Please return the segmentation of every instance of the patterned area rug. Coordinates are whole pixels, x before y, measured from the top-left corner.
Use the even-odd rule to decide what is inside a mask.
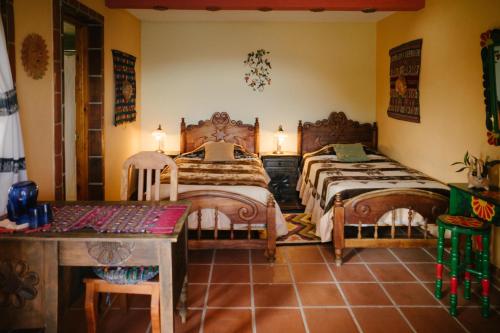
[[[277,239],[277,244],[287,244],[294,243],[292,244],[309,243],[320,243],[320,238],[315,235],[316,228],[315,224],[311,224],[311,218],[310,214],[304,213],[290,213],[288,214],[283,214],[287,222],[288,234]]]

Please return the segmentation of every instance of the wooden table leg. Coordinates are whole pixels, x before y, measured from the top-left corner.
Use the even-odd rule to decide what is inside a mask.
[[[173,303],[172,285],[173,281],[172,272],[172,252],[171,243],[167,241],[158,241],[158,252],[159,275],[160,293],[160,311],[161,333],[170,333],[174,332]]]
[[[59,267],[58,262],[58,241],[48,241],[43,243],[43,254],[44,262],[43,281],[44,289],[43,293],[44,301],[45,321],[46,327],[45,332],[50,333],[58,333],[58,326],[59,288],[58,271]]]

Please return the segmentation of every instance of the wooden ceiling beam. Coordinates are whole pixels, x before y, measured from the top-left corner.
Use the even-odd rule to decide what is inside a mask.
[[[425,0],[106,0],[106,5],[110,8],[153,9],[202,10],[272,10],[287,10],[292,11],[296,10],[337,11],[360,11],[368,9],[374,9],[378,11],[416,11],[425,7]]]

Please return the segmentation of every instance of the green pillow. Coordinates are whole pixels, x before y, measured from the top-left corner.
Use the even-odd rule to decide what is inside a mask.
[[[367,156],[361,143],[357,143],[353,144],[335,144],[334,147],[338,161],[345,162],[364,162],[369,160],[368,156]]]

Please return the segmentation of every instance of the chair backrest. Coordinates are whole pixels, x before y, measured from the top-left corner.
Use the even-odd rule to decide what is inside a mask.
[[[160,174],[166,165],[168,165],[170,169],[170,201],[177,201],[178,187],[178,167],[171,157],[155,151],[143,151],[129,157],[123,164],[122,168],[121,185],[121,200],[128,200],[129,176],[129,170],[131,166],[138,170],[138,201],[142,201],[144,194],[144,173],[146,173],[146,200],[148,201],[152,200],[152,174],[154,169],[156,186],[154,188],[154,196],[153,200],[158,201],[160,198]]]

